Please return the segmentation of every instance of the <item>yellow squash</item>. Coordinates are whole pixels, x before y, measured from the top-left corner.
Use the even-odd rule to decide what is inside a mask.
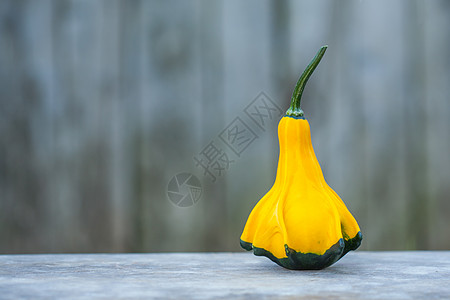
[[[276,179],[274,185],[269,191],[256,205],[249,216],[240,240],[241,246],[247,250],[253,250],[254,254],[266,256],[281,266],[291,269],[322,269],[334,263],[349,251],[359,247],[362,237],[359,226],[341,199],[326,183],[313,149],[311,141],[309,124],[300,108],[300,101],[303,90],[307,81],[325,53],[327,46],[323,46],[301,76],[294,91],[290,108],[280,122],[278,128],[280,152]]]

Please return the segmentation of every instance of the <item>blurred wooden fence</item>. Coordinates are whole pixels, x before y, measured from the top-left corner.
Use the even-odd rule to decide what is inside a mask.
[[[262,91],[281,108],[286,109],[296,80],[319,47],[328,43],[329,50],[307,86],[302,104],[311,125],[314,147],[328,182],[344,200],[361,225],[364,235],[363,249],[450,249],[450,30],[450,2],[441,0],[425,1],[205,1],[25,1],[3,0],[0,7],[0,252],[81,252],[238,250],[238,240],[248,212],[274,182],[278,151],[275,122],[268,123],[264,129],[253,127],[258,139],[239,156],[228,153],[235,162],[213,183],[192,160],[209,142],[218,140],[220,132],[237,117],[245,115],[244,109]],[[178,208],[166,198],[169,179],[181,172],[191,172],[202,181],[203,197],[191,208]]]

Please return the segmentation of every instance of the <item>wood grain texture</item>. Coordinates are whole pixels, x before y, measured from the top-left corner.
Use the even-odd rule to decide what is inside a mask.
[[[90,254],[68,255],[0,255],[0,281],[1,299],[19,299],[23,298],[44,299],[52,298],[65,299],[155,299],[231,299],[414,299],[447,299],[450,295],[448,280],[450,273],[450,251],[416,252],[369,252],[359,251],[350,254],[331,267],[318,271],[293,271],[282,268],[265,258],[253,256],[249,253],[171,253],[149,254]]]

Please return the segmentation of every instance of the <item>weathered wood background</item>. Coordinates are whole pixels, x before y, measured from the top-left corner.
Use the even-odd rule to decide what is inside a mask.
[[[29,252],[211,251],[239,250],[238,239],[250,210],[274,182],[278,151],[275,120],[262,130],[253,128],[258,137],[239,157],[226,152],[234,162],[214,183],[193,160],[235,117],[242,116],[245,107],[262,91],[284,110],[288,107],[291,92],[299,75],[321,45],[328,44],[330,48],[305,89],[303,108],[310,122],[314,147],[328,182],[344,200],[361,225],[364,234],[363,249],[450,249],[450,2],[442,0],[390,1],[347,0],[342,1],[89,1],[1,0],[0,5],[0,253]],[[168,180],[180,172],[190,172],[202,180],[203,194],[197,204],[186,208],[177,207],[167,199]]]

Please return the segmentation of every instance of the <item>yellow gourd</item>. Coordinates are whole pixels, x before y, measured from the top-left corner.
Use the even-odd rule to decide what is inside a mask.
[[[300,108],[300,101],[303,90],[307,81],[325,53],[327,46],[323,46],[301,76],[294,91],[290,108],[280,122],[278,128],[280,152],[276,179],[274,185],[269,191],[256,205],[249,216],[240,240],[241,246],[247,250],[253,250],[254,254],[266,256],[281,266],[291,269],[322,269],[334,263],[349,251],[358,248],[363,238],[359,226],[341,199],[326,183],[313,149],[311,141],[309,124]]]

